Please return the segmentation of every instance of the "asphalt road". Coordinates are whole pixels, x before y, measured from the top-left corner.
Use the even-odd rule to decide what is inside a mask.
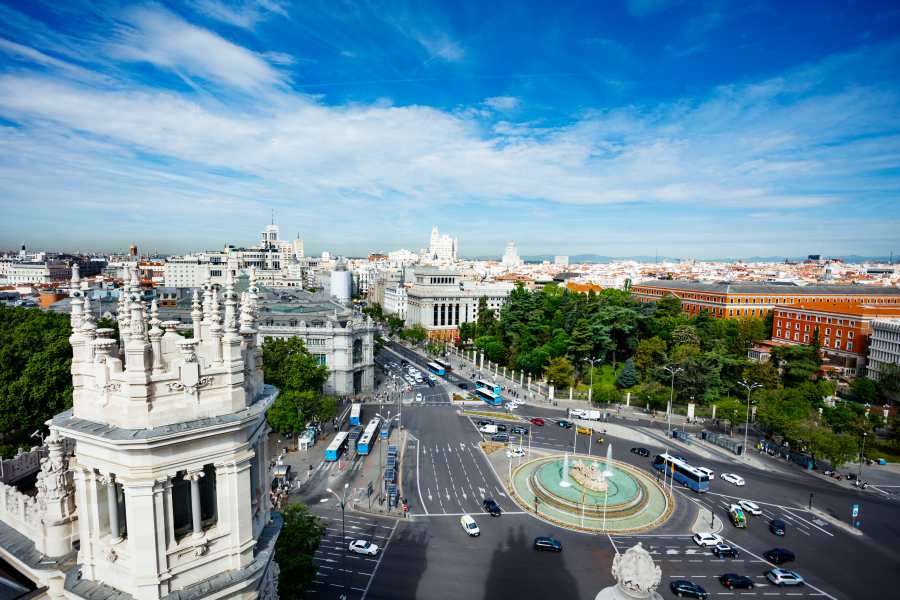
[[[350,597],[397,599],[463,597],[467,599],[517,597],[592,598],[600,589],[613,583],[609,570],[614,553],[639,542],[648,548],[662,570],[661,594],[672,598],[667,584],[675,578],[688,578],[705,587],[716,598],[863,598],[888,596],[900,563],[896,549],[900,533],[900,506],[895,499],[875,490],[848,490],[809,474],[779,459],[771,459],[772,471],[757,470],[720,455],[710,460],[680,446],[673,449],[694,464],[710,467],[717,475],[708,494],[699,495],[675,488],[682,515],[650,534],[627,536],[590,535],[563,530],[521,512],[504,494],[499,479],[477,447],[480,437],[472,423],[449,404],[449,395],[463,378],[451,374],[449,384],[426,389],[433,397],[423,403],[404,404],[403,421],[410,434],[404,467],[404,492],[410,503],[410,518],[398,522],[355,515],[357,528],[346,537],[367,536],[386,548],[375,560],[340,564],[344,554],[339,547],[339,513],[330,501],[314,507],[315,512],[329,516],[328,538],[316,560],[321,567],[311,597],[337,597],[344,590],[342,577],[349,577]],[[653,472],[648,459],[627,452],[632,446],[643,445],[654,453],[671,446],[661,430],[655,430],[653,444],[640,444],[605,434],[603,444],[555,425],[563,412],[523,405],[517,412],[523,417],[540,416],[548,420],[544,427],[530,425],[532,446],[563,452],[577,448],[577,452],[604,456],[607,443],[613,442],[614,457]],[[742,552],[738,559],[720,559],[694,545],[688,533],[699,505],[712,509],[726,523],[722,535]],[[760,555],[776,545],[796,552],[798,560],[790,565],[808,580],[806,587],[780,589],[766,584],[763,574],[769,567]],[[764,515],[751,518],[748,529],[734,529],[727,520],[727,506],[738,499],[750,499],[762,507]],[[849,523],[851,505],[859,504],[862,535],[854,535],[806,510],[812,493],[815,507]],[[757,585],[753,591],[727,591],[716,578],[727,571],[751,576]],[[552,535],[564,543],[561,555],[538,553],[531,548],[534,536]],[[483,532],[479,538],[468,538],[459,525],[460,513],[473,514]],[[506,511],[500,518],[491,518],[480,510],[485,496],[493,497]],[[769,532],[767,522],[775,516],[788,523],[787,535],[780,539]],[[746,485],[738,488],[718,478],[723,471],[737,473],[745,479]],[[405,348],[393,348],[423,369],[427,361]]]

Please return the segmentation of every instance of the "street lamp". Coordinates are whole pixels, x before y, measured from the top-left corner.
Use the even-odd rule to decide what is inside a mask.
[[[864,431],[862,434],[862,440],[861,449],[859,457],[859,464],[857,478],[857,483],[861,483],[861,474],[863,465],[864,455],[864,450],[866,438],[868,434]]]
[[[331,493],[338,501],[341,509],[342,535],[342,540],[341,544],[343,549],[341,565],[344,572],[344,592],[341,596],[341,600],[346,600],[348,597],[349,581],[348,583],[346,564],[346,554],[348,551],[346,546],[345,523],[345,512],[346,498],[348,491],[349,484],[345,482],[343,489],[343,497],[337,495],[331,488],[327,488],[327,492]]]
[[[591,367],[590,375],[589,392],[588,396],[589,406],[590,408],[592,405],[593,373],[594,363],[599,361],[594,357],[584,359],[585,361],[590,363]]]
[[[671,380],[670,397],[667,409],[666,420],[667,418],[667,428],[666,432],[667,436],[671,434],[671,413],[673,408],[674,394],[674,381],[675,375],[683,371],[683,368],[679,367],[674,367],[667,365],[662,369],[671,375]]]
[[[752,391],[763,386],[757,382],[749,383],[745,380],[741,380],[737,383],[746,389],[747,389],[747,407],[744,437],[742,452],[745,456],[747,451],[748,436],[750,412],[750,403]]]

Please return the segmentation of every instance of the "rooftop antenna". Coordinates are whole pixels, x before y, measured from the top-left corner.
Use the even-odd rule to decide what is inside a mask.
[[[271,224],[274,225],[274,209],[271,209]]]

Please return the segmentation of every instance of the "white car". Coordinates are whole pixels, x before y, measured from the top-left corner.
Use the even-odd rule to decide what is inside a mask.
[[[422,393],[416,393],[415,400],[417,402],[421,402],[423,401],[423,397]]]
[[[756,516],[760,516],[762,513],[761,509],[758,505],[753,502],[746,500],[740,500],[738,504],[740,505],[743,510],[752,515]]]
[[[521,457],[525,455],[525,450],[521,447],[514,447],[507,450],[506,454],[508,458]]]
[[[466,533],[471,537],[476,537],[480,535],[480,530],[475,520],[470,516],[470,515],[466,514],[460,517],[460,522],[461,526]]]
[[[714,480],[715,476],[715,472],[710,469],[705,467],[697,467],[697,470],[701,472],[706,475],[710,481]]]
[[[428,378],[431,381],[437,381],[436,375],[430,374],[429,373]]]
[[[775,568],[765,573],[767,579],[774,584],[778,586],[795,586],[804,585],[804,579],[797,573],[790,570],[778,568]]]
[[[744,486],[745,482],[743,478],[735,474],[729,473],[724,473],[719,477],[725,481],[733,484],[737,486]]]
[[[363,540],[355,540],[350,543],[348,549],[352,553],[372,556],[376,556],[379,550],[378,546],[366,540]]]
[[[696,545],[703,547],[713,547],[718,544],[725,543],[723,538],[717,534],[711,533],[695,533],[692,539]]]

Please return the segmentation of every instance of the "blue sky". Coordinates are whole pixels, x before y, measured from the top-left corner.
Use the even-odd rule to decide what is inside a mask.
[[[390,2],[235,0],[136,3],[0,1],[0,246],[115,250],[136,242],[143,248],[169,252],[253,243],[273,208],[285,234],[304,236],[308,250],[351,254],[425,245],[432,225],[459,237],[463,255],[499,255],[507,238],[517,240],[521,254],[663,255],[690,257],[803,255],[807,253],[883,255],[900,250],[900,8],[891,2],[708,2],[649,0],[590,2]]]

